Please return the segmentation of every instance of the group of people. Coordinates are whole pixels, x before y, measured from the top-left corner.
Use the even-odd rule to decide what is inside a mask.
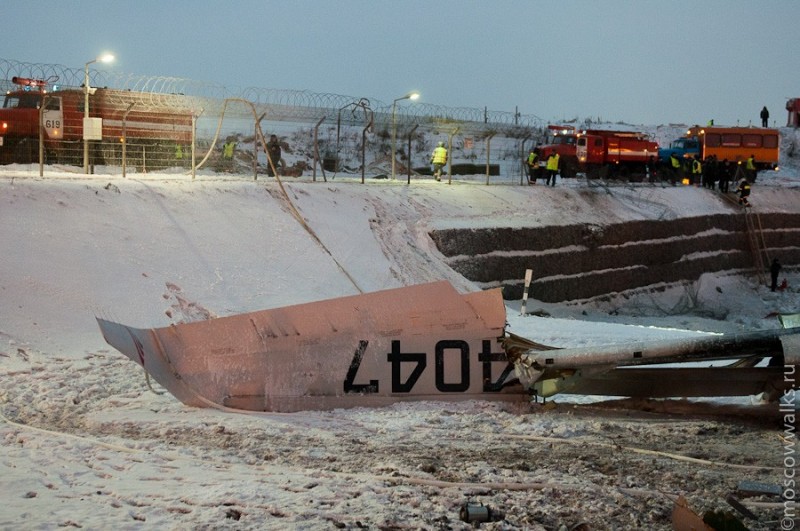
[[[542,169],[539,158],[540,153],[538,148],[532,148],[529,153],[526,163],[528,171],[528,182],[531,186],[536,183]],[[559,172],[560,156],[558,153],[554,152],[548,156],[544,169],[546,177],[546,185],[555,186],[557,176]]]
[[[713,155],[702,162],[695,157],[691,163],[691,168],[687,171],[680,160],[674,154],[670,157],[669,172],[669,181],[673,184],[684,179],[688,172],[692,184],[701,183],[705,187],[712,189],[719,183],[719,191],[729,192],[729,182],[735,178],[735,166],[725,158],[720,164]],[[558,153],[550,153],[545,164],[541,165],[539,147],[531,149],[526,161],[528,173],[528,183],[534,185],[543,172],[546,179],[546,185],[554,186],[559,172],[560,157]],[[267,144],[267,173],[271,176],[275,176],[275,171],[281,162],[282,150],[277,136],[273,134]],[[448,160],[448,153],[442,141],[438,143],[431,156],[434,179],[441,181],[443,170]],[[235,150],[237,143],[231,136],[222,146],[221,166],[225,169],[232,169]],[[659,171],[656,161],[651,157],[647,165],[647,171],[650,181],[654,182]],[[755,180],[756,171],[753,155],[747,161],[745,170],[751,183]],[[769,113],[765,105],[761,112],[762,124],[767,127]],[[176,151],[176,158],[182,158],[183,154]],[[747,204],[745,195],[744,204]],[[182,149],[178,145],[177,150]],[[749,184],[747,191],[749,196]]]
[[[726,159],[720,162],[713,154],[701,162],[697,156],[691,159],[690,168],[686,168],[674,152],[670,157],[667,170],[669,182],[674,185],[688,177],[690,184],[699,184],[710,189],[715,189],[718,183],[720,192],[729,193],[729,183],[736,178],[736,165]],[[529,184],[534,185],[544,169],[546,185],[554,186],[559,173],[560,155],[554,152],[549,155],[545,164],[541,166],[539,147],[531,149],[525,162],[527,167]],[[277,136],[273,134],[267,144],[267,173],[271,176],[275,176],[275,171],[282,162],[282,148]],[[448,152],[441,140],[434,149],[430,161],[433,167],[433,177],[439,182],[448,160]],[[235,139],[229,137],[222,147],[222,166],[232,166],[236,144]],[[754,155],[751,155],[745,163],[745,181],[754,182],[757,172]],[[647,164],[647,173],[651,182],[655,182],[659,176],[660,169],[656,160],[651,156]],[[744,204],[748,204],[745,196]],[[749,182],[747,190],[749,196]]]
[[[433,175],[436,181],[440,181],[441,179],[443,168],[447,164],[448,156],[447,150],[444,146],[443,142],[438,142],[437,146],[433,151],[431,158],[431,163],[433,166]],[[529,184],[535,184],[541,170],[539,163],[539,152],[538,148],[532,148],[526,161],[528,169],[528,180]],[[547,185],[554,186],[559,170],[559,161],[560,157],[557,153],[553,153],[548,158],[545,168]]]
[[[744,173],[739,173],[740,163],[735,163],[725,159],[720,162],[714,154],[701,161],[698,156],[694,156],[687,167],[674,152],[670,156],[667,169],[670,183],[674,185],[685,180],[691,185],[701,185],[706,188],[713,190],[718,187],[721,192],[726,193],[730,192],[730,183],[738,180],[736,191],[739,196],[739,204],[750,206],[748,198],[750,191],[750,184],[756,180],[757,168],[754,155],[750,155],[741,169]]]
[[[721,192],[729,192],[729,183],[735,180],[737,171],[737,164],[733,163],[727,159],[719,161],[714,154],[701,161],[697,155],[690,159],[689,170],[687,171],[681,163],[679,159],[673,154],[670,160],[670,164],[675,174],[675,179],[681,179],[688,178],[690,184],[697,185],[713,190],[718,187]]]

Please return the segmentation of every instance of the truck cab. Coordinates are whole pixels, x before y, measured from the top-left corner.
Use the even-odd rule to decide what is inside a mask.
[[[34,154],[38,149],[39,121],[39,114],[44,94],[45,81],[14,77],[11,81],[22,88],[6,92],[0,114],[0,163],[21,162],[31,162]]]
[[[547,137],[544,145],[539,146],[539,162],[540,170],[544,172],[548,158],[553,154],[558,154],[559,158],[560,172],[562,177],[574,177],[577,170],[576,145],[577,137],[577,132],[573,126],[565,125],[548,125]]]
[[[675,140],[670,143],[669,147],[661,148],[658,151],[659,160],[663,163],[668,162],[672,154],[674,154],[680,159],[691,158],[696,155],[700,156],[700,143],[696,137],[690,138],[680,138]]]

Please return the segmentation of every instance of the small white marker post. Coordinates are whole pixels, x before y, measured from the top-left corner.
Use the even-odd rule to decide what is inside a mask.
[[[526,306],[528,297],[529,289],[530,284],[532,280],[532,270],[527,268],[525,276],[524,290],[522,302],[520,315],[526,315]]]

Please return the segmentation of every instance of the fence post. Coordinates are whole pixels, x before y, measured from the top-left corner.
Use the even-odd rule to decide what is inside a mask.
[[[448,164],[448,184],[452,184],[452,158],[453,160],[452,151],[452,138],[460,131],[460,127],[457,127],[451,131],[448,135],[448,150],[447,154]]]
[[[314,155],[313,176],[312,178],[313,182],[316,182],[316,171],[317,165],[320,161],[318,146],[318,130],[321,124],[325,119],[327,117],[323,116],[317,123],[314,129]],[[327,182],[324,167],[320,165],[324,181]]]
[[[258,160],[257,162],[258,148],[258,144],[259,134],[260,132],[262,137],[263,135],[260,124],[263,119],[266,115],[264,112],[260,117],[258,117],[254,125],[254,155],[253,163],[254,181],[257,180]]]
[[[43,116],[44,110],[48,101],[48,96],[46,95],[42,97],[42,102],[39,109],[39,144],[38,148],[39,168],[39,176],[42,177],[43,175],[44,147],[44,131]]]
[[[121,162],[122,166],[122,177],[125,178],[126,176],[127,152],[127,133],[126,129],[127,121],[127,117],[132,108],[135,104],[135,102],[129,103],[129,105],[123,116],[122,123],[122,158]]]
[[[490,169],[490,148],[491,140],[496,133],[491,133],[486,140],[486,152],[487,156],[486,161],[486,185],[489,185]]]
[[[366,126],[362,130],[361,168],[361,183],[364,184],[365,180],[365,163],[366,141],[366,135],[368,131],[373,125],[373,116],[374,115],[370,114],[370,119]]]
[[[407,163],[408,183],[410,186],[412,167],[411,169],[412,151],[411,153],[412,147],[412,140],[413,134],[417,128],[418,128],[419,124],[415,124],[413,128],[410,131],[408,135],[408,140]]]
[[[192,114],[191,131],[191,170],[192,180],[196,179],[196,124],[198,115],[193,110]]]
[[[528,172],[527,163],[527,155],[525,149],[525,144],[527,140],[531,138],[529,134],[522,139],[521,146],[521,164],[520,185],[523,185],[526,175],[527,170]]]

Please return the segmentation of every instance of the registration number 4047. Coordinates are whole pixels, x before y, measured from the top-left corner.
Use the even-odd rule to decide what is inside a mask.
[[[464,393],[468,391],[472,381],[469,343],[463,340],[441,340],[436,343],[432,357],[434,366],[436,391],[446,393]],[[391,352],[387,353],[386,360],[391,366],[391,393],[411,393],[420,378],[428,368],[429,355],[425,352],[403,352],[400,340],[392,340],[391,345]],[[478,353],[478,360],[481,365],[482,392],[500,392],[508,383],[509,378],[513,372],[513,365],[507,361],[505,352],[492,352],[492,340],[482,340],[482,350]],[[361,340],[355,352],[343,384],[344,393],[379,393],[381,381],[371,378],[368,383],[356,383],[360,366],[369,343],[367,340]],[[506,365],[497,380],[492,379],[492,363],[504,362]],[[404,368],[407,376],[403,378]]]

